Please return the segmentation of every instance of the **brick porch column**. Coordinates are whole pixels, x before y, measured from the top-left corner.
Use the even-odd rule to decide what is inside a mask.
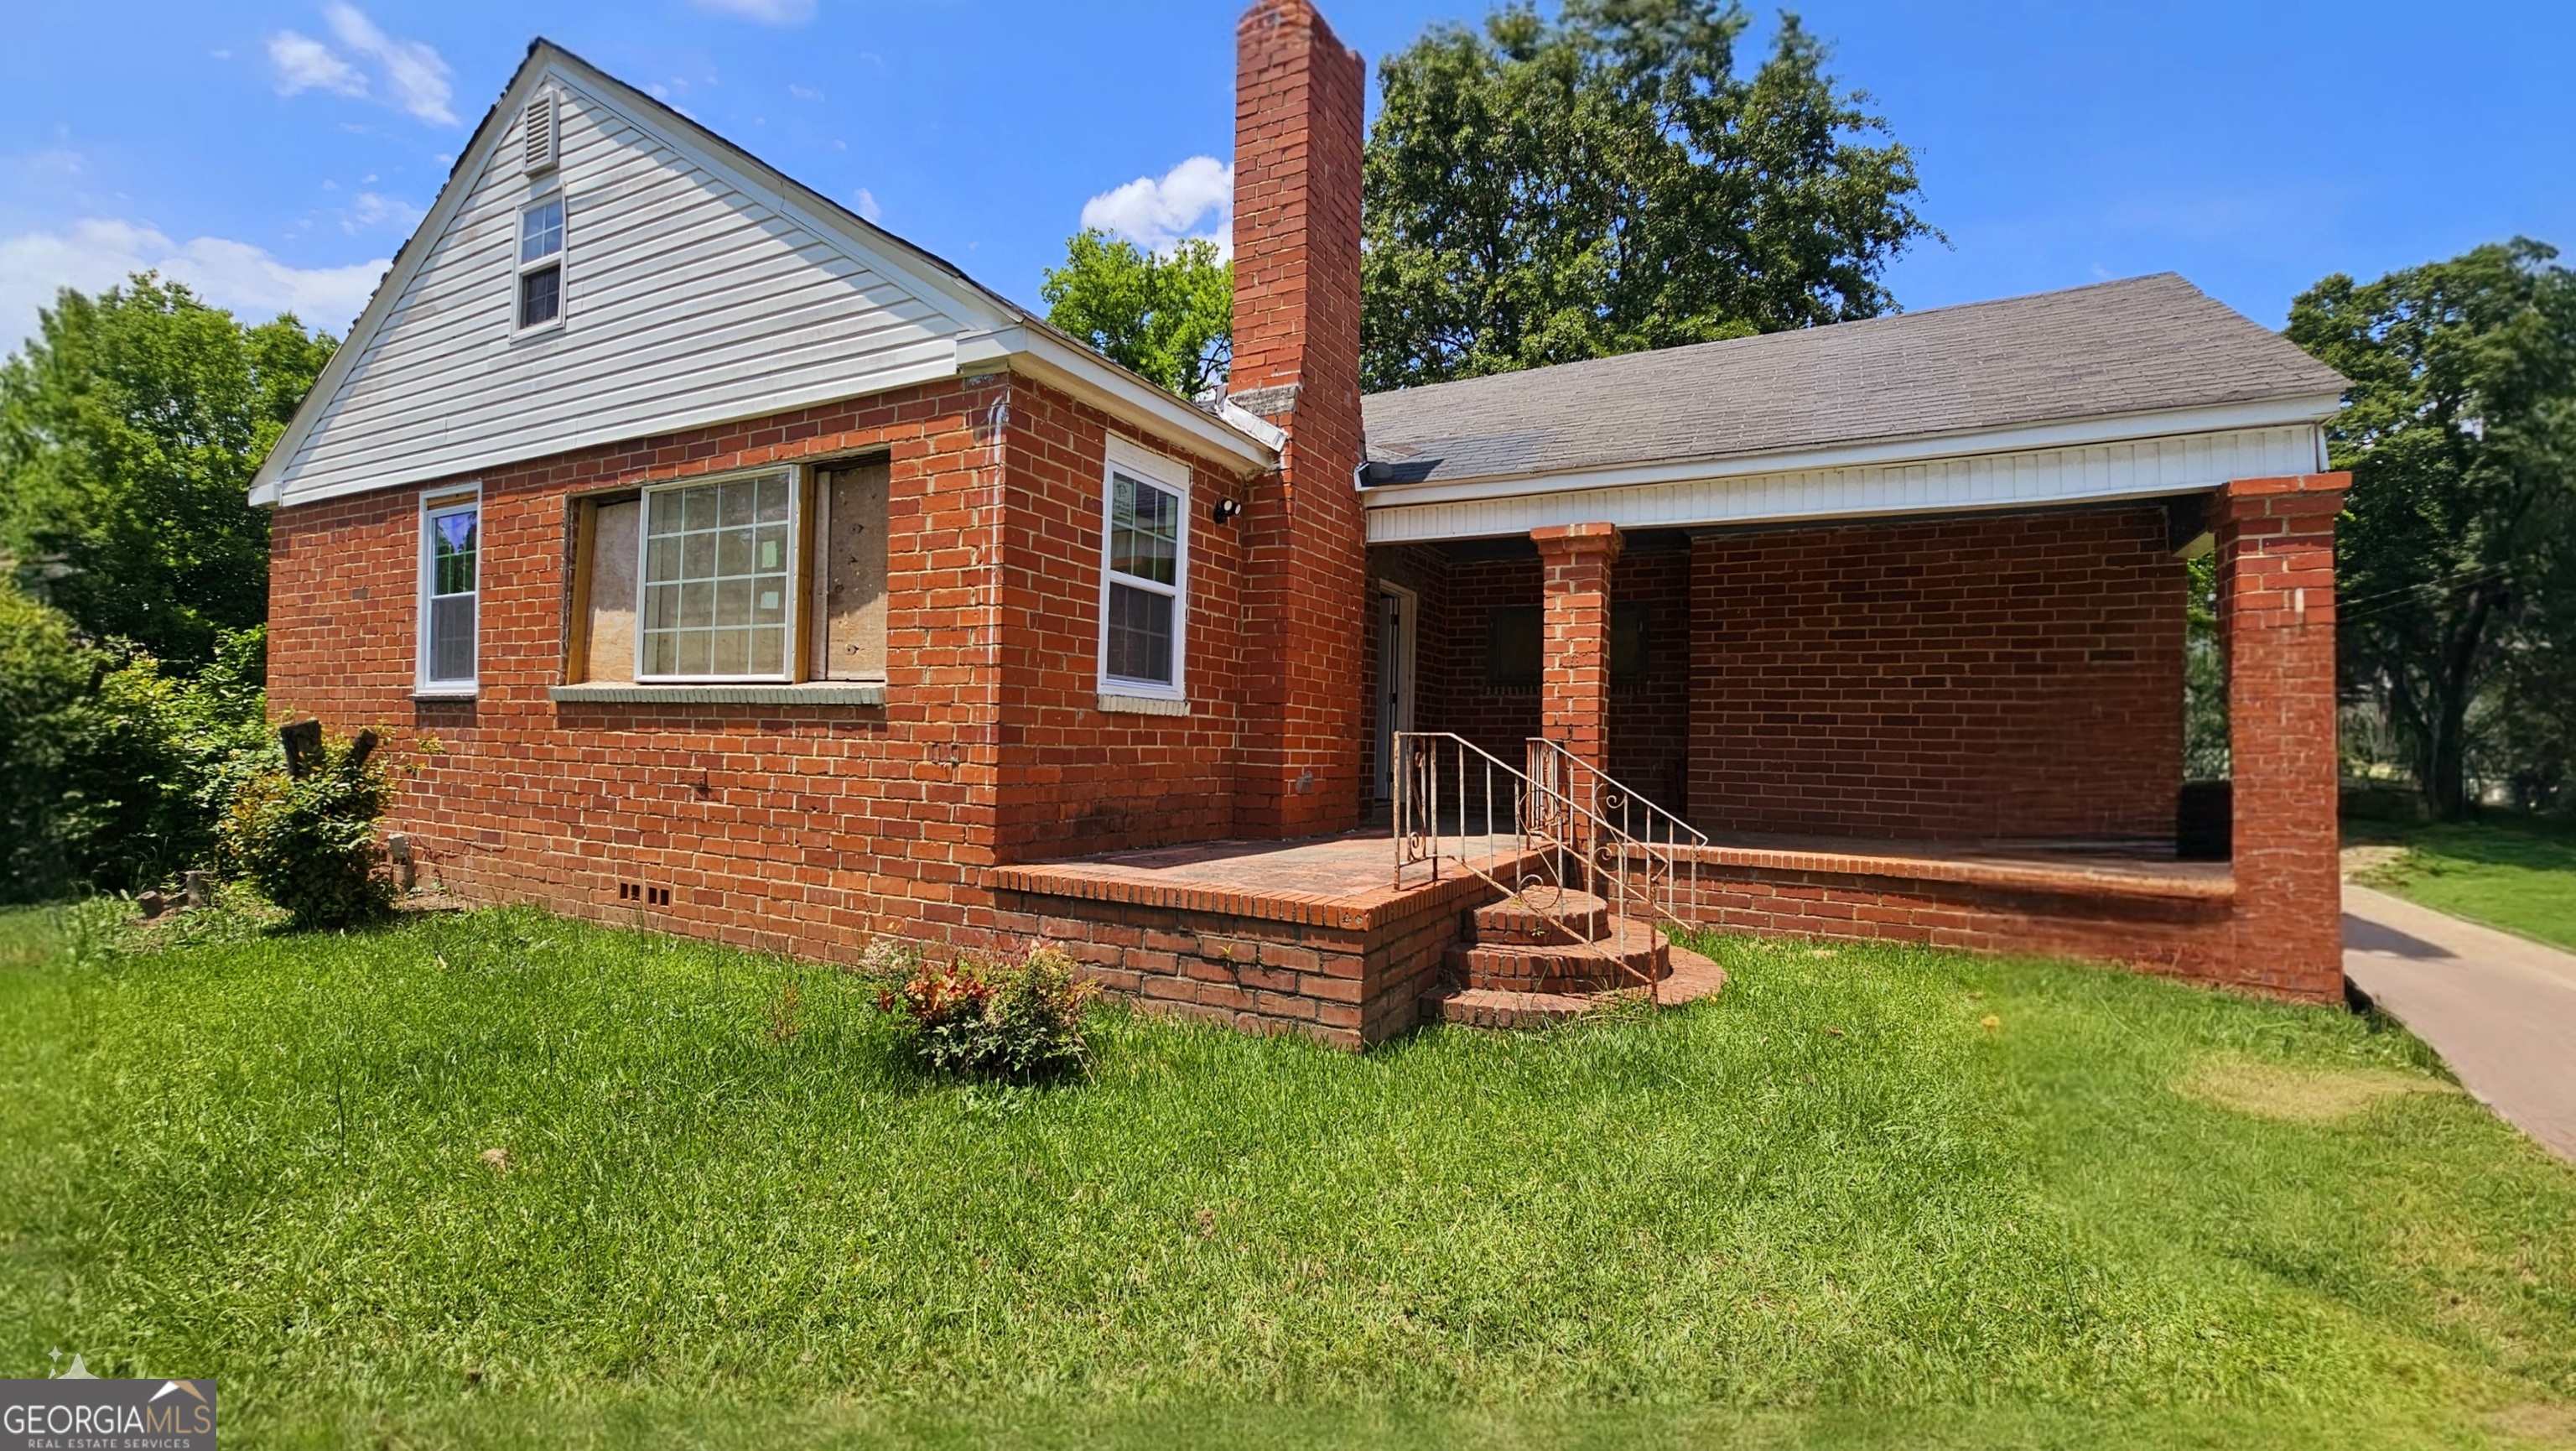
[[[1598,769],[1606,772],[1608,752],[1610,572],[1623,544],[1615,525],[1598,522],[1544,527],[1531,531],[1542,557],[1544,588],[1542,700],[1543,734]]]
[[[2333,528],[2350,475],[2337,473],[2231,481],[2218,495],[2212,523],[2219,571],[2218,615],[2227,655],[2233,814],[2235,985],[2311,1001],[2339,1001],[2344,994],[2341,956]]]

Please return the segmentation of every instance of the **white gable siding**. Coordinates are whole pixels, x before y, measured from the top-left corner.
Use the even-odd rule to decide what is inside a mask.
[[[542,183],[521,173],[517,117],[421,264],[278,477],[287,504],[475,471],[563,450],[789,409],[951,374],[957,334],[969,328],[785,213],[775,197],[751,196],[561,76],[561,164],[543,183],[559,181],[567,202],[562,329],[514,337],[518,214]]]

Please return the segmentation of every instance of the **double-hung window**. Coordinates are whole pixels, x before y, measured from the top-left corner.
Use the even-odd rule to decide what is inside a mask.
[[[527,207],[520,214],[517,271],[517,327],[522,331],[550,326],[561,321],[563,304],[563,265],[565,249],[565,199],[559,192]]]
[[[423,506],[417,686],[422,693],[472,694],[477,684],[477,610],[479,575],[479,494],[470,493],[425,496]]]
[[[783,469],[704,482],[654,487],[644,493],[638,680],[788,680],[798,591],[796,472]]]
[[[1186,471],[1177,464],[1112,440],[1104,480],[1104,536],[1100,671],[1102,692],[1180,697],[1184,692],[1188,521]]]

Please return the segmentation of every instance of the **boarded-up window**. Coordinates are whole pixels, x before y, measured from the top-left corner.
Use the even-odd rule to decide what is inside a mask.
[[[654,486],[641,493],[584,500],[577,505],[572,637],[567,641],[566,680],[623,684],[643,680],[744,679],[883,680],[886,666],[888,464],[875,460]]]
[[[817,485],[817,557],[813,676],[820,679],[883,679],[886,666],[886,602],[889,465],[878,459],[824,471]]]
[[[584,679],[597,682],[624,682],[633,680],[635,657],[636,572],[640,502],[631,500],[596,505],[591,524]]]

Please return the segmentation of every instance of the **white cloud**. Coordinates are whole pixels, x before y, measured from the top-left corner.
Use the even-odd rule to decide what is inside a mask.
[[[436,50],[425,42],[390,38],[361,11],[342,0],[334,0],[323,9],[334,38],[357,58],[376,62],[390,103],[426,122],[453,126],[458,120],[447,104],[452,96],[451,70]],[[280,95],[293,95],[305,90],[322,90],[345,96],[366,98],[375,94],[367,73],[325,42],[286,29],[270,37],[268,51]]]
[[[798,99],[812,101],[822,101],[826,99],[825,94],[818,89],[791,83],[787,88],[790,95]]]
[[[871,223],[880,222],[882,215],[882,207],[868,188],[859,188],[854,197],[854,206],[860,216]]]
[[[421,219],[423,212],[406,201],[370,191],[362,191],[354,198],[351,209],[342,219],[342,230],[354,235],[358,230],[390,221],[407,231]]]
[[[355,52],[378,61],[399,105],[417,118],[437,124],[452,125],[457,121],[447,104],[452,94],[450,69],[435,49],[423,42],[396,40],[387,36],[354,6],[337,0],[324,8],[335,37]]]
[[[288,29],[269,37],[268,54],[275,72],[275,87],[281,95],[293,95],[310,88],[347,96],[362,97],[369,93],[365,76],[321,42]]]
[[[709,13],[729,16],[775,26],[801,25],[814,17],[817,0],[694,0],[698,8]]]
[[[1159,179],[1142,177],[1086,201],[1079,218],[1084,228],[1098,228],[1152,250],[1162,250],[1184,237],[1201,237],[1215,242],[1221,251],[1231,255],[1233,167],[1205,155],[1184,160]]]
[[[295,268],[253,244],[205,236],[180,244],[154,228],[120,219],[78,220],[64,233],[31,232],[0,239],[0,351],[12,350],[35,330],[38,308],[50,306],[62,286],[93,292],[121,283],[133,272],[154,269],[250,322],[263,322],[281,311],[292,311],[307,325],[345,334],[391,261],[386,258],[338,268]]]

